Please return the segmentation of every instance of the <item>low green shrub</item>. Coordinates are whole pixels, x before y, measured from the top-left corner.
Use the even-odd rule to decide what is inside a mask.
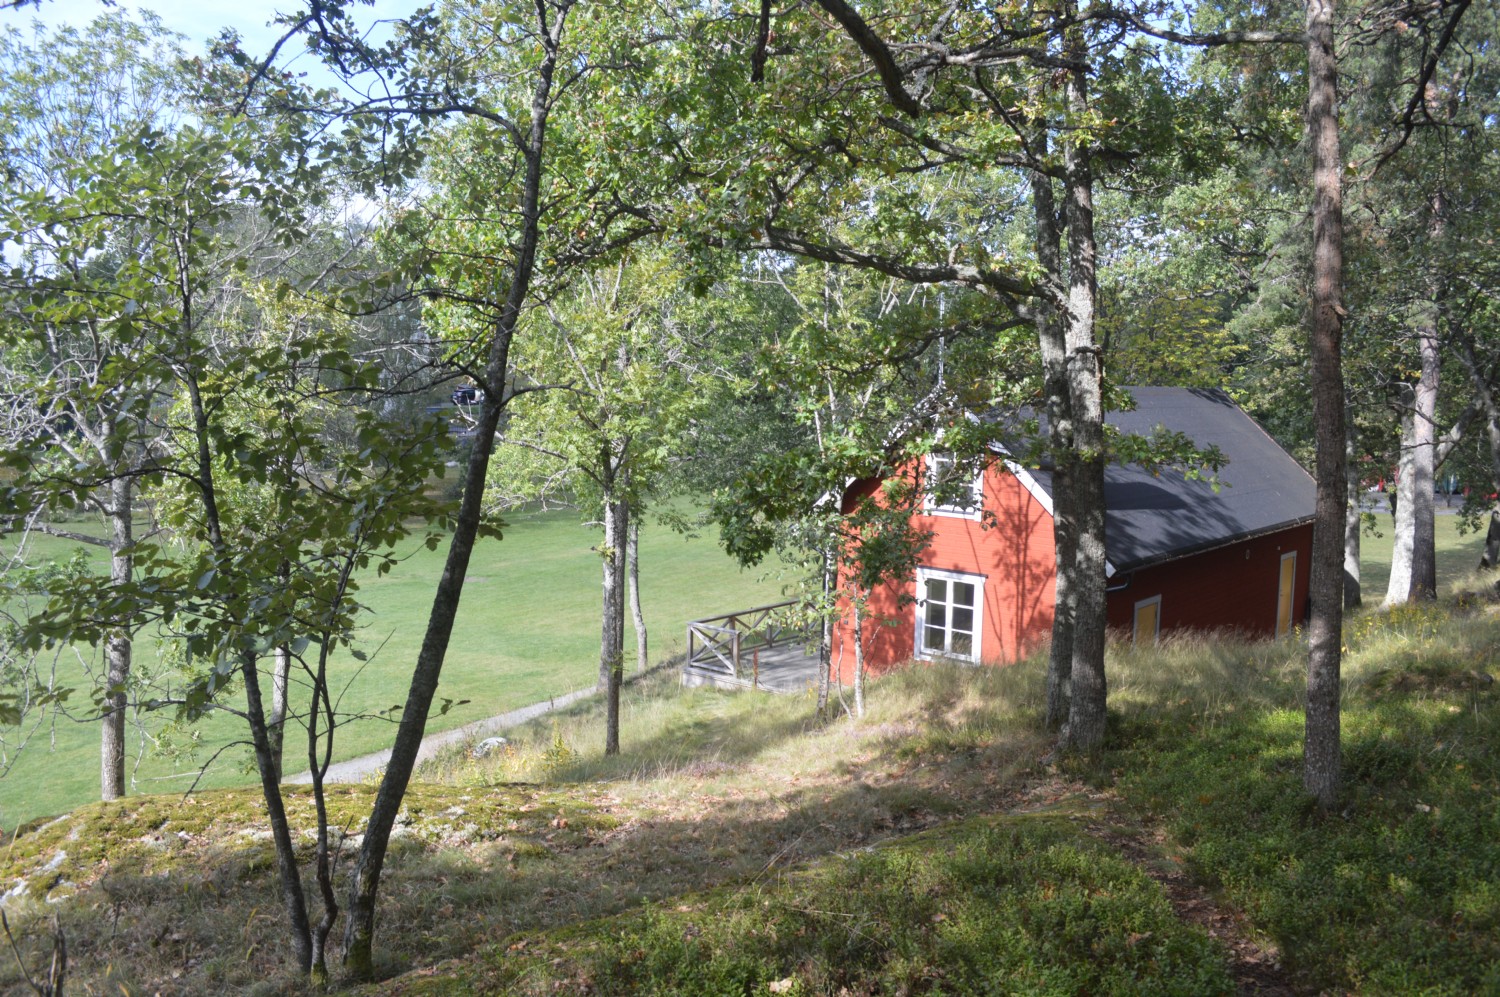
[[[1500,871],[1500,761],[1494,746],[1500,703],[1479,648],[1492,645],[1500,628],[1493,619],[1450,619],[1444,608],[1431,606],[1354,618],[1349,629],[1343,723],[1345,792],[1340,806],[1328,815],[1316,813],[1301,790],[1302,713],[1300,709],[1222,710],[1208,718],[1200,709],[1142,709],[1124,714],[1108,765],[1126,799],[1166,824],[1198,872],[1219,885],[1281,949],[1283,962],[1312,986],[1372,993],[1500,993]]]
[[[497,973],[482,989],[516,994],[603,993],[682,995],[932,993],[955,994],[1213,994],[1233,991],[1218,944],[1177,919],[1160,889],[1143,873],[1087,838],[1064,818],[1032,816],[981,819],[901,840],[899,844],[835,857],[775,883],[726,890],[548,934],[507,940],[498,957]]]

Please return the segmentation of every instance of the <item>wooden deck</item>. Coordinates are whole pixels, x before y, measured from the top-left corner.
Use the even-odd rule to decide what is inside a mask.
[[[682,681],[685,686],[709,686],[732,689],[751,689],[779,693],[800,693],[817,686],[819,666],[817,655],[795,645],[784,645],[753,652],[744,675],[734,676],[722,670],[691,665],[684,666]]]
[[[782,693],[800,693],[817,684],[820,667],[815,647],[809,651],[806,633],[785,625],[786,614],[795,603],[786,602],[693,621],[688,624],[688,653],[682,679],[684,685],[757,690]]]

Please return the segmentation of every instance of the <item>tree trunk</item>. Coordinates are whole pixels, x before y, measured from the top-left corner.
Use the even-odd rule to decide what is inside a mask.
[[[1463,330],[1458,337],[1460,354],[1468,374],[1478,410],[1484,417],[1490,462],[1491,490],[1500,496],[1500,403],[1491,387],[1489,371],[1480,361],[1474,344],[1472,330]],[[1479,568],[1493,570],[1500,555],[1500,502],[1492,509],[1486,537],[1486,544]]]
[[[272,759],[277,780],[281,780],[283,772],[283,753],[285,726],[288,706],[288,688],[291,656],[288,646],[282,645],[274,649],[273,660],[271,713],[268,718],[268,735]]]
[[[1484,548],[1479,566],[1479,570],[1493,570],[1500,561],[1500,505],[1491,509]]]
[[[1107,690],[1104,662],[1107,619],[1106,613],[1104,527],[1104,460],[1100,456],[1079,458],[1073,482],[1077,529],[1074,577],[1069,581],[1073,602],[1073,650],[1068,728],[1063,745],[1071,750],[1092,751],[1102,743],[1105,734]],[[1097,455],[1103,448],[1102,418],[1076,408],[1075,437],[1079,450]],[[1096,384],[1092,401],[1097,410],[1100,403]],[[1089,376],[1086,371],[1074,381]]]
[[[822,591],[822,600],[819,607],[820,613],[819,675],[816,704],[816,715],[820,720],[827,717],[829,710],[832,631],[833,627],[832,608],[829,604],[834,588],[834,574],[836,570],[834,556],[831,552],[824,552],[821,581]]]
[[[1440,462],[1437,453],[1436,426],[1441,364],[1439,335],[1442,289],[1439,279],[1435,276],[1430,280],[1429,301],[1418,330],[1420,372],[1415,391],[1414,458],[1412,560],[1408,600],[1434,600],[1437,594],[1435,552],[1435,475]],[[1430,200],[1431,219],[1428,234],[1434,245],[1441,240],[1444,227],[1445,199],[1439,191]]]
[[[1486,421],[1486,428],[1491,460],[1492,489],[1500,496],[1500,412],[1491,404]],[[1497,502],[1492,508],[1486,535],[1485,547],[1480,564],[1481,569],[1494,570],[1500,562],[1500,502]],[[1494,398],[1486,393],[1491,402]]]
[[[1346,410],[1347,439],[1345,448],[1346,466],[1346,511],[1344,541],[1344,607],[1348,610],[1362,605],[1361,577],[1361,532],[1362,522],[1361,501],[1362,497],[1358,463],[1355,458],[1356,438],[1350,413]]]
[[[1383,607],[1405,603],[1409,598],[1412,585],[1413,554],[1416,535],[1414,516],[1416,471],[1415,464],[1417,451],[1415,390],[1410,384],[1397,384],[1398,406],[1402,412],[1393,522],[1393,544],[1391,568]]]
[[[306,725],[309,768],[317,817],[316,880],[324,911],[311,932],[312,965],[310,979],[315,987],[321,988],[327,985],[327,943],[339,913],[334,878],[334,858],[330,838],[330,829],[324,778],[331,760],[335,715],[327,678],[329,643],[326,632],[319,648],[316,668],[314,672]],[[351,564],[346,563],[340,587],[340,599],[347,586]],[[320,733],[320,719],[326,722],[326,736]]]
[[[1492,488],[1500,495],[1500,412],[1491,404],[1486,421],[1486,428],[1491,460]],[[1485,547],[1480,564],[1480,569],[1493,570],[1500,562],[1500,501],[1492,507],[1486,535]],[[1486,397],[1492,402],[1494,397],[1486,392]]]
[[[125,755],[127,690],[132,664],[132,638],[123,625],[106,641],[106,685],[101,731],[101,798],[107,802],[125,796]],[[133,478],[122,476],[111,482],[108,516],[110,522],[111,584],[121,588],[130,584],[133,573]]]
[[[344,965],[355,978],[368,979],[373,975],[374,916],[380,878],[392,828],[413,770],[459,606],[465,576],[474,546],[482,511],[482,494],[500,417],[509,398],[503,390],[509,347],[523,293],[512,293],[515,308],[508,303],[493,345],[486,380],[486,390],[465,472],[463,493],[443,570],[439,580],[398,728],[351,877],[344,941]]]
[[[599,683],[607,698],[605,755],[614,755],[620,752],[620,697],[623,674],[623,646],[625,607],[625,550],[629,525],[629,510],[627,501],[615,497],[607,489],[604,499],[604,542],[602,552],[602,585],[601,646],[599,668]]]
[[[1091,151],[1077,131],[1065,134],[1066,206],[1069,260],[1067,313],[1065,317],[1066,363],[1073,434],[1071,488],[1076,528],[1076,545],[1072,575],[1063,582],[1073,604],[1071,687],[1068,728],[1062,745],[1071,750],[1092,751],[1102,744],[1105,734],[1107,687],[1104,664],[1106,627],[1104,470],[1106,462],[1102,399],[1102,364],[1095,337],[1097,290]],[[1080,66],[1067,74],[1066,99],[1070,118],[1086,117],[1089,104],[1081,27],[1069,28],[1066,45]],[[1066,6],[1076,15],[1076,4]]]
[[[282,901],[288,917],[295,959],[301,972],[309,975],[313,964],[312,933],[294,845],[272,756],[261,689],[256,652],[247,646],[236,651],[246,700],[245,712],[276,854]],[[196,376],[190,367],[182,382],[186,390],[194,433],[197,481],[208,545],[217,557],[224,557],[226,547],[214,474],[207,407]],[[184,323],[191,329],[190,309],[184,308]]]
[[[374,917],[380,877],[392,829],[410,779],[444,661],[481,518],[484,483],[501,414],[510,397],[507,384],[509,350],[533,276],[540,237],[541,197],[544,142],[560,39],[571,5],[557,4],[546,33],[539,34],[541,52],[525,143],[521,149],[525,165],[519,212],[522,224],[516,238],[517,256],[486,360],[483,402],[465,474],[464,488],[443,573],[437,588],[398,730],[351,878],[345,939],[345,965],[354,976],[368,979],[373,973]]]
[[[1309,69],[1308,132],[1314,165],[1311,353],[1316,443],[1316,502],[1311,581],[1312,616],[1310,620],[1303,786],[1323,810],[1333,807],[1341,787],[1340,688],[1342,606],[1342,541],[1345,512],[1344,388],[1341,364],[1342,306],[1342,169],[1338,127],[1337,63],[1333,32],[1334,0],[1307,0],[1306,20]]]
[[[1034,318],[1043,366],[1049,454],[1053,465],[1053,529],[1055,548],[1055,595],[1046,685],[1045,727],[1059,732],[1069,717],[1076,593],[1070,583],[1077,554],[1072,475],[1072,425],[1065,336],[1056,303],[1046,295],[1039,300]],[[1056,206],[1051,179],[1038,171],[1031,174],[1037,257],[1054,293],[1061,299],[1064,274]],[[1039,154],[1046,155],[1045,134],[1039,141]]]
[[[1401,477],[1399,482],[1392,570],[1385,606],[1436,598],[1434,481],[1436,468],[1435,426],[1440,360],[1435,318],[1419,332],[1421,373],[1416,387],[1403,385],[1402,400],[1410,406],[1402,421]]]
[[[290,922],[294,952],[299,968],[304,975],[310,974],[313,964],[312,933],[294,846],[275,768],[272,759],[255,653],[245,650],[241,655],[241,670],[245,688],[247,716],[276,853],[283,904]]]
[[[283,775],[283,751],[285,724],[288,707],[288,688],[291,660],[290,648],[285,644],[274,648],[273,660],[271,710],[268,720],[268,734],[273,761],[278,783]],[[290,586],[291,565],[284,561],[278,566],[277,577],[283,592]],[[318,704],[314,700],[313,709]]]
[[[629,524],[626,556],[627,566],[627,587],[628,599],[637,646],[637,672],[644,672],[649,665],[648,646],[648,632],[641,601],[639,583],[639,509],[633,509],[631,513]]]
[[[854,649],[855,667],[853,689],[856,717],[863,718],[865,711],[865,666],[863,640],[864,636],[863,629],[864,615],[862,611],[862,595],[857,589],[853,592],[852,607],[855,645]]]

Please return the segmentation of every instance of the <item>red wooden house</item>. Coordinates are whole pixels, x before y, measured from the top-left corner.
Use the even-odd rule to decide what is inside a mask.
[[[1219,489],[1168,470],[1156,475],[1141,467],[1111,465],[1106,472],[1106,541],[1109,625],[1137,640],[1155,640],[1160,631],[1176,629],[1231,630],[1281,636],[1303,619],[1308,590],[1315,488],[1309,474],[1222,392],[1202,389],[1130,388],[1136,409],[1108,414],[1107,421],[1124,432],[1147,435],[1159,426],[1186,433],[1200,449],[1216,445],[1229,460],[1218,475]],[[952,659],[998,663],[1013,662],[1049,637],[1054,605],[1055,558],[1050,471],[1023,467],[999,451],[975,483],[973,505],[923,508],[913,524],[933,534],[913,578],[889,582],[872,593],[864,630],[866,669],[874,674],[910,660]],[[850,680],[854,666],[854,632],[846,613],[831,647],[835,673]],[[843,496],[846,511],[876,487],[875,481],[856,482]]]

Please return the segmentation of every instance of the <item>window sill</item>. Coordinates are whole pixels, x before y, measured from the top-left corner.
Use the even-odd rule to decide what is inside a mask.
[[[952,507],[933,507],[923,509],[923,514],[928,516],[948,518],[965,519],[978,522],[982,515],[979,510],[968,510]]]

